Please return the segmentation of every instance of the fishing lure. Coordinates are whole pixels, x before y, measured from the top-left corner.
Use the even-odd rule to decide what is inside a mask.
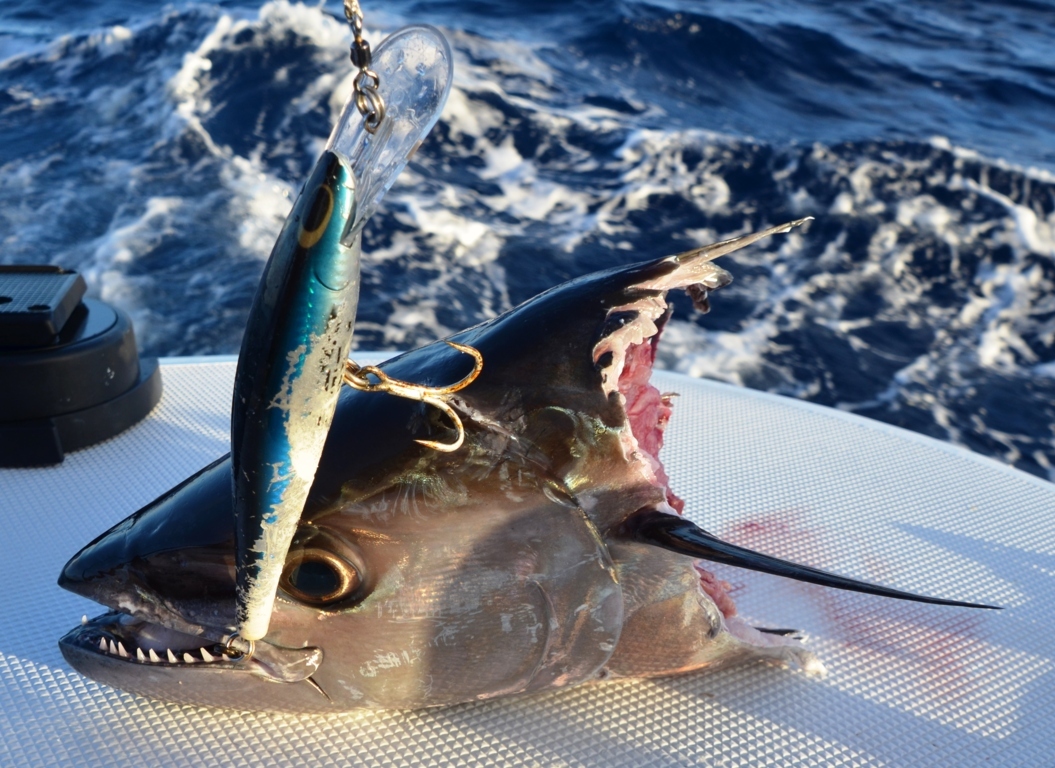
[[[320,458],[346,371],[358,299],[362,227],[440,114],[449,92],[452,70],[450,48],[441,33],[428,26],[406,27],[387,38],[373,57],[362,36],[362,15],[349,11],[354,33],[353,61],[359,68],[353,97],[348,101],[326,146],[298,196],[271,253],[254,300],[242,344],[234,387],[231,428],[238,603],[237,631],[228,638],[225,652],[235,655],[252,653],[252,643],[266,635],[279,579]]]

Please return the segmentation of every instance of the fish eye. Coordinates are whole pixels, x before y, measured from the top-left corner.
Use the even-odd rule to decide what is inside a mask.
[[[290,554],[284,569],[281,580],[281,587],[288,595],[301,602],[316,606],[324,606],[344,599],[354,594],[362,586],[362,579],[358,569],[343,559],[328,551],[315,548],[307,548]]]

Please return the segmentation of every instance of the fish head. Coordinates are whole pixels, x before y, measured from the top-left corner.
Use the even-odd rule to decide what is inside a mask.
[[[631,308],[606,321],[613,308],[636,302],[653,335],[661,287],[633,288],[640,276],[616,270],[567,285],[455,338],[480,350],[485,363],[479,378],[448,401],[464,422],[464,445],[452,454],[430,449],[420,439],[449,441],[454,430],[446,414],[424,403],[346,387],[341,395],[304,513],[288,554],[268,630],[248,658],[225,653],[225,640],[236,627],[234,524],[230,459],[221,459],[102,535],[69,560],[59,584],[112,609],[63,637],[60,647],[71,664],[88,677],[155,698],[248,709],[317,710],[438,705],[571,685],[596,677],[613,653],[624,623],[623,590],[604,535],[607,528],[642,506],[666,498],[653,473],[627,468],[626,414],[614,381],[606,390],[605,377],[622,365],[622,346],[612,344],[595,359],[597,342],[629,327]],[[400,356],[382,366],[389,378],[436,387],[459,381],[473,366],[473,359],[442,342]]]
[[[109,612],[69,632],[59,643],[67,660],[83,674],[122,689],[165,700],[246,709],[322,711],[367,707],[405,708],[441,705],[568,686],[607,676],[638,674],[640,651],[625,654],[617,648],[646,646],[655,629],[642,616],[690,629],[671,658],[653,659],[644,671],[701,666],[693,651],[723,630],[723,619],[688,558],[635,542],[619,528],[639,511],[678,508],[656,456],[670,405],[647,381],[660,331],[670,314],[664,298],[672,287],[692,286],[697,305],[730,277],[707,260],[674,258],[593,274],[552,289],[504,315],[451,338],[480,351],[484,366],[474,383],[446,399],[463,423],[464,441],[455,452],[435,451],[420,441],[453,442],[455,427],[444,412],[423,402],[350,388],[342,391],[302,518],[285,563],[268,631],[247,656],[229,652],[224,643],[236,626],[234,520],[230,458],[217,461],[90,543],[65,566],[59,585],[109,606]],[[470,357],[439,341],[386,362],[381,368],[390,379],[441,388],[464,378],[475,365]]]
[[[909,597],[725,544],[678,515],[684,505],[673,492],[658,455],[673,403],[648,382],[662,328],[670,315],[666,291],[686,287],[698,307],[706,310],[709,293],[731,279],[709,260],[790,225],[661,260],[602,272],[560,285],[500,317],[455,335],[451,341],[477,349],[485,364],[471,385],[443,397],[461,421],[462,441],[454,452],[437,451],[422,442],[455,443],[459,429],[446,412],[423,401],[346,387],[342,392],[304,511],[285,563],[268,631],[247,657],[225,653],[224,640],[235,627],[234,517],[230,460],[222,458],[92,542],[66,565],[59,583],[112,609],[66,635],[59,643],[67,660],[83,674],[119,688],[166,700],[225,707],[311,712],[370,707],[407,708],[434,706],[558,688],[605,678],[667,675],[743,659],[766,658],[817,671],[820,663],[788,637],[758,631],[740,620],[725,585],[698,565],[700,557],[832,586]],[[380,369],[390,379],[442,390],[470,374],[476,361],[448,343],[438,342],[388,360]]]

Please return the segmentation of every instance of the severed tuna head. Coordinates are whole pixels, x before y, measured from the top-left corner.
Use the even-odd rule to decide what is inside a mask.
[[[658,456],[672,405],[648,382],[657,344],[670,311],[664,298],[670,289],[686,288],[704,311],[710,293],[731,279],[711,259],[801,223],[793,223],[651,263],[605,271],[566,283],[491,321],[452,337],[482,353],[484,366],[476,381],[447,400],[464,424],[464,443],[453,453],[434,450],[416,441],[453,442],[457,432],[447,414],[424,403],[348,388],[343,391],[302,520],[288,556],[268,633],[249,658],[224,655],[224,640],[235,626],[235,564],[230,460],[221,459],[99,537],[68,562],[58,583],[112,609],[72,631],[59,642],[65,658],[81,673],[117,688],[165,700],[223,707],[314,712],[369,707],[416,708],[545,690],[609,678],[666,675],[758,658],[782,661],[816,673],[824,668],[792,638],[756,630],[739,620],[723,585],[700,565],[701,557],[836,587],[931,602],[964,605],[867,585],[726,544],[679,516],[683,504],[671,491]],[[473,369],[473,359],[440,341],[383,364],[389,377],[436,387],[459,381]]]

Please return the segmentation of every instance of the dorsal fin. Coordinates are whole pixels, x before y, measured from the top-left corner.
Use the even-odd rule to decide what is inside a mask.
[[[749,550],[723,541],[706,532],[687,519],[653,509],[644,509],[631,516],[620,526],[618,533],[627,538],[660,547],[680,554],[789,578],[828,587],[899,599],[940,605],[992,609],[1000,607],[918,595],[852,579]]]

